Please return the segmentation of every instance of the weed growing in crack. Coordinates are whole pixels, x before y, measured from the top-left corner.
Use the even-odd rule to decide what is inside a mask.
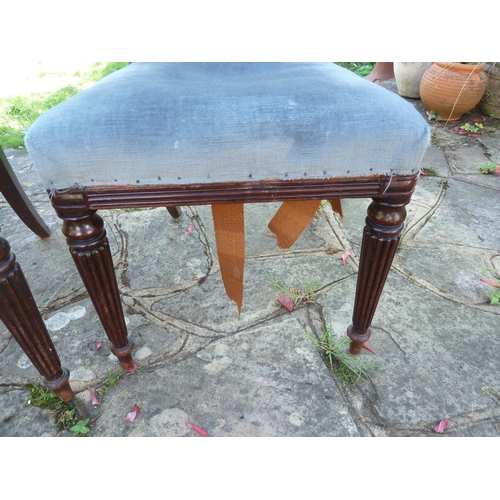
[[[90,430],[90,428],[86,426],[89,424],[90,419],[88,418],[83,420],[79,420],[78,423],[71,427],[70,429],[75,437],[83,436],[87,434]]]
[[[125,374],[120,370],[114,372],[108,371],[107,379],[103,382],[103,387],[97,390],[98,394],[101,396],[105,395],[112,387],[116,386],[118,382]]]
[[[63,402],[51,391],[45,388],[32,384],[28,384],[24,387],[31,392],[30,393],[26,405],[47,409],[53,413],[56,413],[56,428],[59,430],[71,430],[72,427],[78,423],[79,419],[76,409],[72,407],[70,403]]]
[[[306,334],[316,348],[317,347],[328,360],[330,367],[332,376],[339,379],[346,385],[356,385],[361,380],[372,381],[365,369],[369,368],[378,368],[378,365],[366,362],[357,357],[351,355],[346,351],[351,340],[347,337],[337,341],[334,338],[332,325],[328,328],[323,324],[323,336],[322,340],[317,340],[313,335],[306,331]]]
[[[478,167],[481,171],[482,173],[487,175],[489,174],[500,175],[500,163],[491,162],[489,163],[483,164]]]
[[[433,121],[431,120],[440,121],[442,120],[442,117],[435,112],[437,111],[432,110],[428,112],[428,121]]]
[[[290,298],[294,303],[294,308],[296,308],[299,304],[312,302],[312,300],[316,293],[316,282],[303,283],[302,288],[298,289],[294,287],[289,288],[280,284],[276,282],[272,276],[269,276],[268,279],[270,284],[279,290],[281,294],[285,295],[285,296]]]
[[[482,281],[498,289],[491,293],[487,295],[491,305],[500,305],[500,284],[499,273],[497,269],[491,270],[487,268],[483,270],[483,275],[487,271],[489,271],[493,277],[493,280],[484,278],[482,278]]]
[[[430,168],[422,168],[422,169],[426,176],[437,176],[437,172],[434,169]]]

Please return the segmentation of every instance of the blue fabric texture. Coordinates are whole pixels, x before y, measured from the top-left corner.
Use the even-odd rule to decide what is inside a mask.
[[[179,184],[278,179],[343,177],[376,174],[417,174],[430,140],[429,126],[413,106],[397,95],[332,63],[134,63],[108,76],[45,113],[32,125],[26,136],[26,146],[32,160],[46,186],[61,190],[76,184],[87,186],[118,184]]]

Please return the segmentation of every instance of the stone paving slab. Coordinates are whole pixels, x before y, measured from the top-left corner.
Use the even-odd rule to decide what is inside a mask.
[[[370,344],[376,355],[364,350],[359,359],[378,364],[367,371],[371,379],[352,387],[331,376],[329,366],[305,334],[321,336],[325,326],[331,328],[335,338],[342,339],[351,320],[362,229],[369,200],[345,200],[342,220],[326,206],[290,251],[281,251],[269,235],[267,224],[277,208],[276,203],[245,206],[246,250],[244,305],[239,322],[236,307],[225,295],[220,278],[210,207],[183,207],[182,219],[174,221],[165,209],[103,211],[129,332],[134,341],[138,373],[123,375],[74,267],[56,217],[25,151],[5,150],[28,195],[52,231],[51,237],[42,241],[25,228],[4,200],[0,197],[0,234],[8,239],[22,267],[62,361],[71,373],[71,384],[76,393],[74,405],[81,416],[94,419],[89,436],[198,436],[185,425],[188,420],[207,429],[214,436],[495,436],[500,435],[500,306],[490,305],[486,295],[494,289],[480,280],[500,269],[500,240],[498,234],[500,178],[480,174],[477,165],[491,161],[500,162],[500,121],[488,117],[482,139],[456,134],[454,125],[432,124],[433,142],[422,164],[428,175],[420,179],[409,210],[404,235],[374,319]],[[27,383],[41,384],[40,376],[4,327],[0,323],[0,436],[71,436],[71,432],[56,429],[54,413],[27,405]],[[314,300],[290,313],[278,304],[270,276],[282,285],[297,287],[314,282],[317,290]],[[102,396],[100,409],[93,408],[87,385],[98,391],[115,372],[121,378]],[[443,418],[450,418],[444,435],[433,433],[434,426]],[[134,423],[123,420],[136,402],[141,410]],[[345,247],[353,251],[346,267],[342,266],[340,255]],[[412,100],[421,113],[419,101]]]
[[[195,422],[210,431],[212,436],[358,436],[357,427],[325,365],[305,335],[298,315],[282,316],[267,324],[212,342],[203,349],[179,362],[127,377],[109,397],[105,397],[101,409],[102,415],[95,425],[94,434],[104,436],[190,436],[197,435],[186,427],[186,422]],[[123,421],[123,415],[131,411],[134,403],[138,404],[141,416],[136,425]]]

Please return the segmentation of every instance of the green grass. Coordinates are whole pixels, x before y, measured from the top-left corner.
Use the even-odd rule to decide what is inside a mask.
[[[377,364],[367,363],[358,357],[350,355],[347,350],[350,343],[350,339],[346,337],[340,340],[334,340],[332,325],[328,328],[323,324],[323,338],[319,340],[306,331],[306,334],[315,347],[319,349],[329,362],[331,375],[341,380],[343,384],[350,386],[356,386],[360,380],[372,381],[371,377],[366,371],[367,368],[378,368]]]
[[[375,62],[337,62],[336,64],[352,71],[360,76],[364,77],[368,75],[372,70],[375,65]]]
[[[109,62],[107,63],[92,63],[86,68],[73,73],[75,84],[63,86],[53,92],[36,92],[25,95],[17,95],[0,98],[0,147],[5,148],[24,148],[24,137],[27,130],[39,116],[61,102],[76,94],[102,78],[126,66],[126,62]],[[42,78],[49,75],[42,72],[38,76]],[[57,72],[50,75],[58,77]],[[61,73],[60,77],[69,76]]]
[[[107,379],[103,382],[103,386],[96,392],[101,396],[105,395],[111,388],[116,386],[118,382],[125,375],[122,370],[118,370],[114,372],[108,371]]]
[[[68,403],[63,402],[51,391],[43,387],[32,384],[27,384],[26,389],[30,391],[30,395],[27,401],[26,405],[46,409],[56,414],[56,420],[55,425],[58,430],[69,430],[79,422],[79,417],[76,408],[74,408]]]
[[[280,293],[290,298],[294,303],[294,307],[296,307],[303,302],[307,303],[312,300],[316,293],[316,282],[303,283],[300,289],[293,287],[287,287],[278,283],[272,276],[268,276],[268,280],[271,285],[278,289]]]

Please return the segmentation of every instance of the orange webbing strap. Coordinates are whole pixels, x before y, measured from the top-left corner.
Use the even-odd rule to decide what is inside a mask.
[[[290,248],[307,227],[314,216],[321,203],[321,200],[308,200],[304,201],[284,201],[275,215],[268,225],[269,229],[276,235],[278,246],[283,249]]]
[[[222,279],[228,297],[238,305],[238,320],[242,309],[245,250],[244,245],[244,205],[240,203],[230,203],[212,205],[212,213],[214,225],[217,250]],[[322,200],[307,200],[305,201],[287,201],[282,204],[268,226],[276,236],[278,247],[285,249],[291,247],[307,227],[319,208]],[[333,210],[343,217],[340,199],[329,200]]]
[[[228,297],[236,303],[238,307],[238,319],[239,319],[242,306],[245,251],[244,244],[244,207],[242,203],[233,203],[231,204],[220,204],[212,205],[212,213],[214,225],[217,250],[223,283]]]
[[[329,201],[334,212],[338,213],[341,219],[343,218],[343,213],[340,199],[331,199],[327,201]]]

